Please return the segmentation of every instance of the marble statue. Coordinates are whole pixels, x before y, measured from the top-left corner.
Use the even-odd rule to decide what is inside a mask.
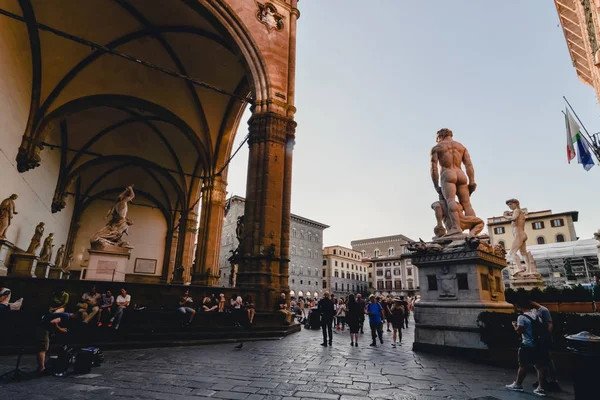
[[[14,200],[18,199],[18,195],[12,194],[11,196],[3,200],[0,204],[0,240],[5,240],[7,230],[11,223],[13,215],[19,214],[15,210],[15,205]]]
[[[516,268],[512,276],[519,274],[537,274],[531,253],[527,251],[527,244],[526,244],[528,237],[525,231],[526,214],[520,207],[520,202],[516,199],[510,199],[506,201],[506,203],[512,211],[505,211],[503,216],[509,221],[511,221],[511,224],[513,236],[513,242],[509,253],[513,258]],[[522,257],[525,262],[526,268],[521,268]],[[516,254],[519,252],[520,256]]]
[[[598,231],[594,233],[594,238],[598,241],[600,242],[600,228]]]
[[[450,227],[451,223],[448,216],[448,209],[445,200],[441,199],[435,202],[431,206],[435,213],[437,224],[434,228],[434,240],[443,238],[446,234],[447,230],[446,227]],[[485,224],[483,220],[476,216],[469,216],[465,215],[463,207],[458,202],[457,206],[460,231],[469,230],[468,237],[474,237],[480,234],[484,228]]]
[[[46,239],[44,241],[41,252],[40,251],[39,261],[46,262],[50,262],[52,254],[52,250],[54,246],[53,243],[53,233],[50,233]]]
[[[434,186],[440,197],[440,204],[443,210],[447,210],[445,215],[448,223],[445,228],[446,232],[443,236],[447,238],[464,238],[461,222],[461,207],[465,217],[468,217],[468,223],[473,230],[477,224],[470,217],[477,218],[470,201],[470,196],[476,189],[477,185],[474,178],[474,168],[468,150],[460,143],[453,140],[453,132],[448,129],[442,129],[437,132],[437,144],[431,149],[431,176]],[[441,214],[434,208],[437,218]],[[438,219],[437,231],[441,232]],[[464,163],[465,171],[461,170]]]
[[[34,254],[35,254],[36,250],[40,247],[41,243],[41,239],[44,232],[44,222],[41,222],[36,226],[35,231],[28,248],[25,253]]]
[[[63,260],[65,251],[65,244],[61,245],[57,251],[54,265],[56,266],[54,267],[62,267]]]
[[[128,203],[132,201],[135,196],[133,185],[127,187],[117,198],[114,204],[108,212],[105,218],[110,218],[106,225],[92,236],[90,242],[93,249],[106,250],[114,250],[121,251],[133,248],[130,244],[123,240],[123,235],[128,234],[128,230],[129,226],[133,225],[133,221],[127,217],[128,207]]]

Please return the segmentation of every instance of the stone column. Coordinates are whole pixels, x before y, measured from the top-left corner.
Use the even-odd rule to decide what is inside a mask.
[[[288,293],[290,289],[289,284],[290,244],[291,216],[291,198],[292,176],[292,168],[293,150],[295,143],[295,123],[290,125],[287,137],[285,152],[283,191],[282,217],[281,240],[281,257],[280,280],[280,287],[281,291]]]
[[[183,275],[184,282],[189,282],[191,279],[192,273],[194,269],[194,258],[197,245],[196,241],[198,232],[197,230],[198,220],[197,222],[199,203],[188,213],[187,228],[185,236],[185,242],[183,251],[182,264],[184,267],[184,277]]]
[[[287,288],[287,262],[281,262],[289,255],[289,215],[291,191],[291,166],[293,135],[296,124],[292,119],[273,113],[254,114],[249,121],[250,130],[247,190],[245,208],[243,240],[241,253],[242,259],[238,274],[237,283],[239,287],[258,288],[261,294],[256,300],[258,307],[264,309],[273,309],[276,300],[282,290]]]
[[[205,181],[201,190],[202,194],[202,201],[198,234],[197,256],[192,277],[192,283],[196,285],[213,286],[217,286],[219,281],[219,260],[221,244],[221,238],[225,207],[226,199],[226,181],[220,176],[216,176],[208,179]]]

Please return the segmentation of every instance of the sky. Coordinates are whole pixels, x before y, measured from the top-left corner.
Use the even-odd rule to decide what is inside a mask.
[[[429,173],[429,155],[439,128],[451,128],[455,139],[467,146],[473,160],[478,187],[470,199],[480,219],[500,215],[508,209],[504,200],[515,197],[530,211],[548,209],[558,212],[579,210],[579,221],[575,226],[579,238],[590,238],[600,226],[600,166],[587,172],[575,160],[567,164],[563,96],[567,97],[589,132],[600,132],[600,108],[593,89],[577,80],[553,1],[483,1],[461,0],[399,1],[303,0],[298,4],[301,14],[297,28],[296,117],[297,125],[293,167],[292,212],[331,226],[323,232],[324,244],[349,246],[352,240],[397,234],[428,240],[433,236],[434,216],[430,206],[437,198]],[[230,163],[228,194],[245,196],[248,148],[246,144]],[[247,123],[241,122],[236,139],[239,143],[247,133]]]

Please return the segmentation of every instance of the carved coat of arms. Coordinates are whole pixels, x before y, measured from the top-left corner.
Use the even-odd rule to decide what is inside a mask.
[[[273,4],[268,2],[263,4],[257,1],[256,2],[258,9],[256,15],[257,19],[266,26],[269,32],[273,30],[281,31],[283,28],[283,22],[284,16],[278,13],[277,9]]]

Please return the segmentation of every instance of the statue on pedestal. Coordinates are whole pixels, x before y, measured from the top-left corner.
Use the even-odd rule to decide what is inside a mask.
[[[53,233],[50,233],[46,239],[45,238],[44,243],[41,252],[40,251],[39,261],[44,262],[50,262],[52,254],[52,248],[54,247],[53,242]]]
[[[54,265],[56,266],[54,267],[62,267],[63,260],[64,256],[65,248],[65,244],[61,245],[57,251]]]
[[[18,199],[18,195],[12,194],[11,196],[3,200],[0,204],[0,240],[6,240],[6,232],[11,223],[14,214],[18,214],[15,210],[15,205],[14,200]]]
[[[512,211],[505,211],[503,216],[509,221],[511,221],[511,224],[513,236],[513,242],[509,253],[514,260],[515,268],[513,276],[520,274],[529,275],[538,275],[536,269],[531,253],[527,251],[527,244],[526,244],[528,237],[525,231],[525,227],[526,213],[520,207],[520,202],[516,199],[510,199],[506,201],[506,203]],[[524,259],[526,267],[522,269],[521,258]],[[520,257],[516,253],[520,252]]]
[[[35,254],[36,250],[40,247],[41,243],[41,239],[44,232],[44,222],[41,222],[36,226],[35,231],[28,248],[25,253],[34,254]]]
[[[474,177],[474,168],[468,150],[460,143],[453,140],[453,132],[448,129],[442,129],[437,132],[437,145],[431,149],[431,176],[434,186],[440,197],[438,201],[432,204],[432,208],[435,212],[437,224],[434,229],[435,239],[445,238],[450,239],[464,239],[466,235],[462,232],[468,228],[469,232],[468,236],[473,237],[480,233],[484,226],[483,220],[477,217],[470,202],[470,197],[477,187]],[[466,172],[461,168],[464,163]]]
[[[133,185],[127,187],[117,198],[114,204],[108,212],[105,218],[110,218],[109,222],[90,239],[91,247],[98,250],[114,250],[122,252],[123,250],[133,248],[127,242],[122,240],[124,234],[128,234],[128,230],[129,226],[133,225],[133,221],[127,217],[128,208],[128,204],[135,196]]]

